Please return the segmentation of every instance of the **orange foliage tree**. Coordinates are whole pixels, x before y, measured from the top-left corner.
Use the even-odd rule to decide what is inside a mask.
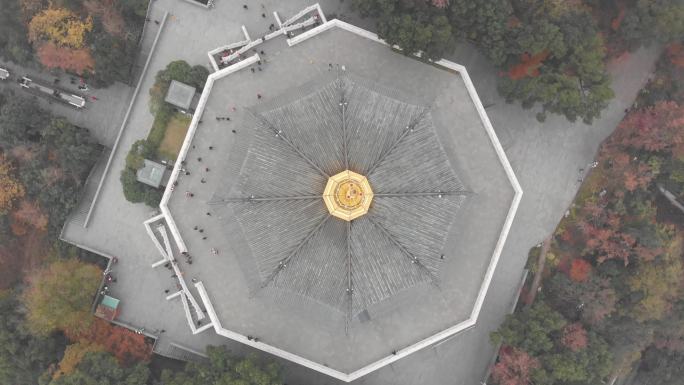
[[[684,156],[684,107],[673,101],[657,102],[653,107],[645,108],[630,114],[622,121],[609,143],[610,148],[619,147],[626,147],[638,150],[655,151],[667,151],[678,157]]]
[[[95,64],[89,49],[84,48],[80,49],[75,49],[60,47],[52,43],[44,43],[38,47],[37,53],[40,61],[46,68],[60,68],[82,74],[86,71],[92,71]]]
[[[495,382],[500,385],[527,385],[531,383],[530,379],[532,370],[540,367],[539,361],[524,351],[516,348],[506,346],[501,349],[499,356],[499,360],[492,370],[492,376]]]
[[[68,335],[72,340],[76,340],[80,343],[86,343],[95,344],[102,347],[102,349],[112,353],[117,359],[120,365],[125,366],[129,366],[141,361],[145,362],[150,360],[152,352],[151,346],[146,341],[144,335],[137,334],[125,328],[113,325],[101,319],[96,319],[88,329],[79,333]]]
[[[520,63],[510,68],[508,75],[512,80],[518,80],[527,77],[534,77],[539,76],[540,73],[539,68],[544,60],[549,56],[550,52],[546,50],[534,55],[531,55],[527,53],[522,54]]]
[[[46,230],[48,224],[49,218],[41,209],[36,202],[30,202],[26,200],[22,200],[17,209],[12,214],[12,220],[27,225],[28,225],[37,230],[42,231]]]
[[[581,258],[577,258],[572,261],[569,272],[569,276],[573,281],[578,282],[585,282],[589,276],[591,271],[591,267],[590,263],[585,260]]]
[[[561,343],[566,347],[574,352],[576,352],[586,347],[588,343],[587,331],[584,328],[581,323],[577,322],[568,325],[562,330]]]
[[[673,64],[678,67],[684,68],[684,44],[680,43],[675,43],[668,45],[666,51],[668,57]]]
[[[86,354],[92,352],[104,351],[102,346],[95,344],[84,342],[77,342],[66,347],[64,354],[58,365],[58,369],[53,372],[53,379],[56,379],[62,376],[71,374],[76,368]]]
[[[11,161],[2,154],[0,154],[0,214],[5,214],[11,209],[16,201],[25,195],[25,189],[22,183],[16,179],[14,173],[15,169]]]

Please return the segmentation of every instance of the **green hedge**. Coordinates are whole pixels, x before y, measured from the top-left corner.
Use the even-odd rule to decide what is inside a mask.
[[[122,172],[120,178],[122,185],[125,198],[129,201],[135,203],[140,203],[142,202],[152,207],[158,206],[161,200],[163,193],[161,190],[150,187],[138,181],[136,177],[136,171],[126,167]]]
[[[156,74],[155,83],[150,90],[150,110],[155,116],[153,124],[147,138],[136,141],[131,147],[126,158],[126,167],[122,173],[120,178],[125,196],[128,201],[135,203],[143,202],[153,207],[157,206],[161,198],[162,192],[137,181],[136,171],[144,166],[144,159],[151,159],[155,160],[159,158],[158,149],[165,135],[168,124],[176,112],[171,105],[165,103],[164,99],[168,90],[171,80],[176,80],[194,86],[201,92],[209,74],[208,70],[201,65],[191,66],[186,61],[175,61],[168,64],[166,68]]]

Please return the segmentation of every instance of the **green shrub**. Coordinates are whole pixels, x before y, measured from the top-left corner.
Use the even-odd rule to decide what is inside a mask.
[[[145,185],[137,180],[135,170],[126,167],[121,174],[120,181],[121,181],[125,198],[130,202],[135,203],[144,203],[152,207],[157,207],[161,200],[163,194],[162,190],[156,189],[150,186]]]
[[[120,180],[122,184],[124,195],[127,200],[134,203],[139,203],[144,201],[145,197],[145,188],[146,186],[139,182],[137,180],[135,171],[129,168],[125,168],[121,174]]]
[[[150,90],[150,109],[153,114],[157,113],[161,107],[166,105],[164,100],[172,79],[195,87],[198,91],[202,90],[210,71],[205,66],[197,65],[192,67],[185,61],[180,60],[169,63],[165,69],[158,72],[155,77],[155,83]]]
[[[147,141],[151,151],[150,157],[151,156],[157,157],[157,150],[165,135],[167,125],[173,116],[174,112],[173,108],[167,104],[164,104],[157,110],[153,124],[149,134],[148,133]]]

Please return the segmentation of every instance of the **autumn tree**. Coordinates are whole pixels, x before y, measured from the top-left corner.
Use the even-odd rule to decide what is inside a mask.
[[[21,224],[29,226],[35,230],[42,232],[47,229],[49,218],[40,208],[35,202],[31,202],[27,200],[22,200],[18,206],[17,209],[12,212],[12,220]]]
[[[15,175],[15,168],[11,161],[4,154],[0,153],[0,214],[6,214],[13,206],[16,201],[24,196],[25,192],[24,186],[17,179]]]
[[[672,240],[666,251],[658,261],[643,263],[639,264],[636,274],[630,277],[628,282],[630,289],[634,292],[641,293],[641,298],[633,308],[633,313],[637,320],[642,321],[662,319],[671,308],[672,304],[679,296],[683,270],[681,258],[682,254],[682,239],[678,237]]]
[[[137,334],[130,330],[122,327],[113,325],[101,319],[96,319],[87,330],[76,335],[70,335],[70,338],[86,345],[93,344],[110,353],[116,357],[119,365],[127,367],[139,362],[149,362],[152,353],[151,346],[145,341],[145,336],[141,334]]]
[[[569,272],[569,276],[573,281],[578,282],[582,282],[586,281],[589,276],[591,272],[591,267],[590,263],[585,260],[581,258],[577,258],[572,261]]]
[[[100,352],[104,350],[104,348],[97,344],[85,342],[77,342],[66,347],[62,358],[58,365],[58,367],[53,374],[53,380],[65,375],[70,375],[75,371],[78,364],[82,361],[86,354],[96,352]]]
[[[492,370],[492,377],[497,384],[502,385],[527,385],[531,384],[531,372],[540,367],[540,362],[522,350],[505,346],[499,352],[498,362],[494,366]]]
[[[49,8],[39,13],[30,20],[28,33],[30,41],[34,43],[41,41],[51,42],[57,46],[75,49],[79,49],[84,47],[86,40],[86,34],[92,29],[93,25],[91,18],[83,21],[75,14],[67,9],[57,8]]]
[[[629,114],[620,124],[614,135],[610,138],[609,147],[614,148],[618,146],[653,152],[664,151],[677,156],[684,156],[684,107],[673,101],[661,101],[651,107],[645,108]]]
[[[601,322],[615,311],[618,298],[617,294],[615,290],[608,279],[591,274],[585,282],[576,282],[570,279],[564,274],[558,273],[551,278],[547,284],[547,288],[549,295],[549,299],[553,306],[570,319],[574,319],[579,316],[585,322],[592,325],[595,325]]]
[[[95,68],[95,63],[89,49],[82,48],[76,49],[60,47],[51,42],[46,42],[39,45],[37,51],[38,58],[43,65],[48,68],[60,68],[68,71],[72,71],[78,74],[83,74],[87,71],[91,71]]]
[[[24,294],[23,299],[27,309],[27,323],[30,330],[37,335],[46,335],[54,331],[59,330],[74,334],[87,329],[93,323],[93,318],[89,311],[101,278],[101,271],[97,266],[81,262],[76,259],[67,259],[54,262],[30,274],[27,279],[29,284]]]
[[[570,324],[563,328],[560,341],[563,345],[569,349],[574,352],[578,351],[586,347],[588,343],[587,331],[584,328],[581,323],[576,322],[571,324]]]
[[[539,360],[540,366],[531,373],[532,384],[576,383],[598,383],[604,379],[610,371],[612,358],[605,341],[594,333],[586,333],[586,344],[580,335],[583,331],[578,331],[576,326],[568,325],[567,320],[559,313],[541,301],[537,301],[532,307],[509,316],[497,331],[491,334],[492,340],[524,351],[532,357]],[[568,342],[566,346],[562,341]]]

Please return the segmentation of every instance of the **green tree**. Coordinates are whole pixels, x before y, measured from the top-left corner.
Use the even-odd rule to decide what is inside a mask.
[[[18,0],[4,0],[0,9],[0,55],[3,59],[13,61],[24,65],[30,62],[31,58],[31,48],[28,41],[26,25],[22,21],[22,15]]]
[[[20,142],[38,142],[42,131],[50,120],[50,116],[43,110],[38,107],[35,99],[30,99],[22,97],[10,97],[0,110],[0,147],[9,148]]]
[[[590,333],[589,344],[587,348],[574,352],[568,349],[556,353],[552,353],[544,357],[542,362],[546,373],[543,374],[546,380],[551,382],[539,381],[535,381],[535,383],[555,383],[559,384],[574,383],[599,384],[610,373],[611,367],[611,356],[608,350],[608,345],[601,339],[592,333]]]
[[[72,373],[62,376],[56,379],[45,383],[51,385],[143,385],[147,383],[150,375],[149,369],[144,364],[140,363],[130,368],[124,368],[119,366],[115,357],[109,353],[103,352],[92,352],[86,353]]]
[[[575,282],[570,279],[563,273],[556,273],[546,284],[548,300],[552,307],[556,309],[569,319],[575,319],[579,316],[583,322],[594,325],[602,321],[614,312],[618,298],[615,290],[608,279],[591,274],[586,282]]]
[[[56,261],[34,272],[28,277],[29,285],[22,298],[27,309],[27,325],[32,333],[45,336],[55,331],[64,331],[72,334],[77,334],[89,327],[93,320],[90,310],[95,294],[101,279],[101,271],[97,266],[81,262],[76,259],[69,259]]]
[[[635,379],[635,383],[646,384],[669,385],[681,385],[684,374],[684,354],[666,349],[649,348],[645,352]]]
[[[161,190],[155,189],[142,183],[137,181],[136,172],[129,168],[125,168],[122,172],[120,178],[122,185],[125,198],[132,203],[144,203],[152,207],[157,207],[161,200],[163,193]]]
[[[425,58],[434,59],[439,59],[447,52],[452,49],[453,41],[451,26],[444,9],[433,6],[428,2],[418,1],[384,0],[353,0],[352,7],[360,13],[363,17],[370,16],[377,19],[378,35],[390,44],[399,46],[406,55],[422,52]]]
[[[563,331],[567,323],[563,316],[541,301],[537,301],[531,308],[510,315],[496,332],[492,333],[492,341],[523,350],[540,362],[540,367],[531,372],[532,384],[543,384],[599,383],[611,372],[612,357],[604,340],[593,332],[588,332],[588,344],[582,347],[564,344],[563,337]]]
[[[5,292],[0,295],[0,383],[16,385],[32,385],[36,384],[41,373],[59,360],[65,346],[65,342],[63,338],[56,335],[52,335],[45,337],[35,337],[26,330],[24,316],[19,311],[19,303],[10,292]]]
[[[591,123],[607,106],[609,101],[614,95],[610,87],[610,80],[604,67],[605,50],[591,15],[584,10],[570,10],[563,12],[556,17],[540,14],[538,10],[533,9],[527,12],[527,16],[511,35],[511,49],[513,54],[527,53],[533,55],[543,52],[549,55],[534,75],[517,78],[503,77],[498,89],[508,102],[519,100],[526,109],[540,104],[542,111],[538,116],[539,120],[544,120],[548,112],[564,115],[570,122],[580,118],[586,123]],[[519,64],[509,57],[509,66]]]
[[[272,362],[264,364],[258,363],[255,357],[239,358],[231,356],[226,347],[222,346],[217,347],[209,346],[207,352],[209,359],[209,363],[187,363],[184,371],[175,372],[168,370],[162,371],[161,382],[165,385],[199,385],[210,384],[233,385],[273,385],[282,383],[277,365]]]
[[[123,37],[112,36],[103,30],[101,23],[96,23],[91,38],[93,46],[92,55],[95,62],[94,73],[89,75],[89,80],[95,87],[106,87],[111,85],[116,81],[124,83],[128,83],[131,77],[131,72],[136,56],[136,51],[137,47],[136,42]]]
[[[494,343],[501,343],[521,349],[529,353],[533,356],[552,350],[554,345],[554,339],[559,339],[562,328],[566,325],[566,321],[561,314],[552,309],[543,302],[538,301],[529,309],[508,316],[504,322],[498,330],[492,334],[491,338]]]
[[[647,44],[653,41],[665,42],[680,41],[684,38],[684,3],[680,0],[633,0],[628,2],[624,7],[625,15],[617,30],[617,35],[626,41],[628,48],[635,48],[643,44]]]
[[[63,118],[55,118],[45,128],[42,134],[44,143],[54,148],[58,155],[58,160],[62,168],[67,172],[80,180],[84,179],[95,162],[99,154],[100,147],[86,129],[74,126]]]
[[[138,16],[136,17],[141,18],[146,15],[147,7],[150,0],[119,0],[119,3],[122,7],[125,14],[129,14],[129,17],[134,16]]]
[[[670,310],[674,301],[678,298],[680,291],[679,287],[682,280],[682,239],[676,238],[669,244],[668,249],[656,262],[640,262],[636,273],[628,279],[628,283],[632,291],[641,293],[640,299],[632,309],[632,313],[637,320],[642,321],[662,319]]]
[[[183,60],[170,62],[166,68],[158,72],[155,76],[155,82],[150,91],[150,110],[155,115],[165,104],[164,99],[172,80],[188,84],[200,90],[203,89],[204,85],[209,74],[209,72],[205,67],[197,65],[193,67]]]
[[[511,5],[509,0],[482,0],[478,1],[466,0],[452,0],[450,6],[450,17],[452,29],[457,36],[462,37],[477,44],[494,64],[501,65],[506,61],[509,51],[507,36],[513,12]]]
[[[444,53],[451,49],[452,43],[451,28],[446,17],[442,15],[427,18],[422,20],[414,15],[406,13],[407,14],[395,15],[379,21],[378,26],[378,35],[392,45],[398,45],[405,54],[409,55],[421,52],[426,58],[433,59],[440,59]]]

